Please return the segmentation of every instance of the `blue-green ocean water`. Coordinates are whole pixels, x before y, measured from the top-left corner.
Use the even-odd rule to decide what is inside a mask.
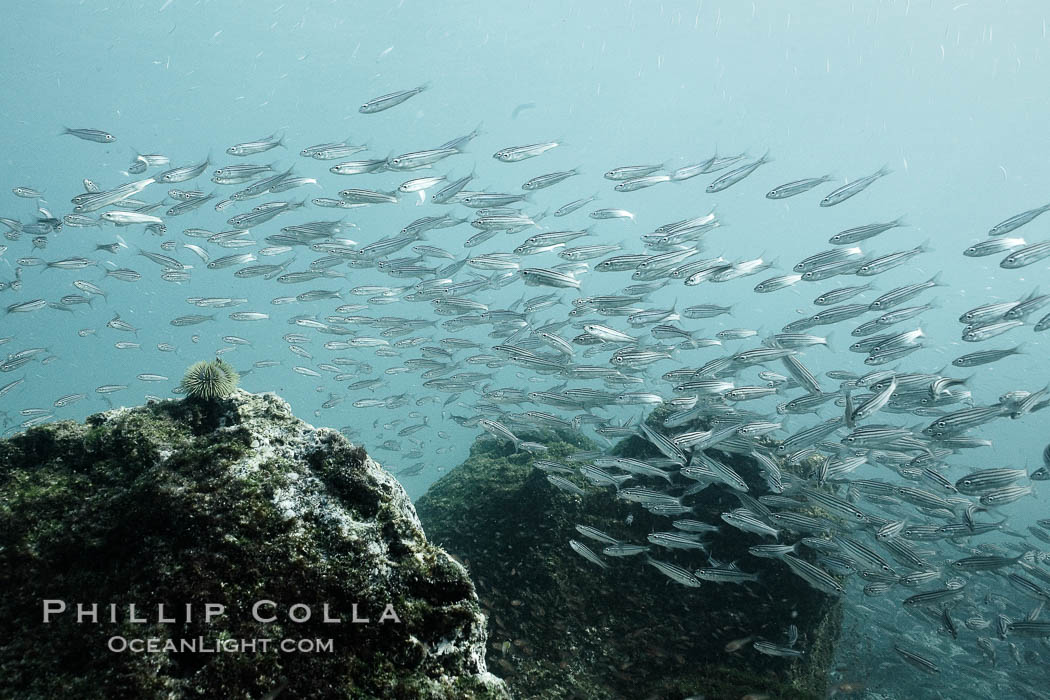
[[[174,166],[212,160],[206,175],[177,187],[233,191],[206,181],[214,167],[240,160],[287,166],[319,183],[286,194],[309,205],[251,231],[257,241],[291,223],[345,217],[344,236],[364,244],[392,235],[420,216],[474,213],[404,195],[399,203],[345,210],[317,208],[308,202],[354,186],[387,191],[416,176],[478,174],[468,189],[518,193],[527,178],[577,167],[581,175],[534,194],[526,210],[535,215],[596,193],[596,202],[563,219],[541,218],[535,231],[590,227],[595,235],[576,243],[618,243],[640,252],[639,236],[663,224],[715,211],[723,225],[704,238],[705,255],[778,261],[766,275],[782,274],[839,230],[905,215],[908,225],[861,244],[867,252],[888,253],[929,241],[932,251],[874,280],[880,292],[941,273],[944,285],[925,295],[940,306],[920,317],[927,345],[900,363],[908,370],[966,376],[976,404],[988,405],[1010,390],[1036,391],[1047,385],[1050,335],[1025,326],[984,344],[962,343],[957,316],[982,302],[1018,300],[1040,286],[1050,292],[1046,261],[1018,270],[1001,269],[998,256],[967,259],[961,252],[1004,218],[1050,202],[1047,172],[1046,8],[1042,3],[921,0],[893,2],[550,2],[504,3],[196,2],[177,0],[72,3],[51,1],[5,6],[0,91],[1,216],[30,223],[42,208],[61,218],[87,177],[106,189],[138,177],[124,173],[136,152],[165,154]],[[30,235],[1,242],[0,281],[12,281],[20,258],[90,257],[101,265],[76,272],[22,264],[21,289],[0,291],[0,306],[74,294],[73,279],[91,280],[109,294],[87,305],[0,316],[1,354],[46,347],[37,360],[0,377],[0,384],[26,379],[0,399],[0,416],[12,432],[42,408],[56,419],[79,419],[110,406],[98,385],[128,385],[107,397],[115,405],[136,405],[149,394],[168,397],[187,365],[231,346],[221,338],[232,334],[252,341],[222,354],[241,371],[262,360],[280,360],[277,366],[253,369],[241,381],[246,390],[278,392],[305,420],[347,431],[394,471],[425,461],[423,473],[402,479],[413,498],[464,457],[479,429],[458,426],[448,415],[474,416],[478,394],[467,391],[445,408],[446,394],[423,389],[418,372],[384,374],[418,352],[378,358],[371,347],[331,353],[322,344],[342,337],[313,334],[309,360],[290,353],[282,334],[307,331],[288,322],[301,313],[322,318],[340,304],[366,302],[345,292],[358,285],[412,285],[372,269],[339,268],[347,277],[288,286],[207,268],[182,246],[188,226],[227,231],[226,218],[249,207],[214,212],[210,203],[195,213],[166,220],[167,232],[157,238],[139,227],[63,228],[34,249]],[[766,334],[815,311],[811,299],[842,279],[758,295],[752,278],[688,288],[676,281],[650,296],[645,307],[734,304],[734,315],[680,324],[708,338],[723,328],[749,327]],[[462,153],[423,171],[339,177],[297,151],[315,143],[345,140],[370,147],[350,161],[435,147],[480,125],[482,134]],[[665,163],[671,169],[745,151],[755,158],[768,151],[773,161],[724,193],[704,193],[714,174],[628,193],[615,192],[603,172],[621,165]],[[995,446],[958,456],[953,480],[967,467],[1037,468],[1049,434],[1046,412],[997,421],[980,430]],[[807,350],[806,363],[816,372],[842,368],[864,374],[863,356],[847,352],[852,322],[835,325],[830,347]],[[349,355],[371,365],[357,379],[384,377],[383,386],[351,394],[327,372],[303,377],[293,367],[313,368],[337,355]],[[500,234],[468,252],[461,245],[474,228],[430,230],[424,242],[463,255],[511,251],[528,233]],[[825,191],[885,166],[894,172],[839,207],[817,207]],[[177,241],[174,257],[194,266],[188,282],[163,282],[160,268],[135,251],[161,252],[161,241]],[[1025,353],[968,371],[948,364],[968,351],[1023,343]],[[495,372],[490,386],[548,389],[560,381],[510,365]],[[471,295],[495,309],[553,290],[514,284]],[[1018,531],[1048,514],[1039,488],[1004,512]],[[715,348],[656,365],[638,389],[672,395],[659,373],[720,355]],[[835,181],[796,198],[774,201],[763,195],[776,184],[827,174]],[[367,99],[430,82],[427,91],[379,115],[358,113]],[[539,158],[503,164],[490,156],[500,148],[547,141],[561,144]],[[287,145],[243,160],[224,154],[227,146],[281,133]],[[357,313],[437,320],[428,302],[401,301]],[[629,276],[591,272],[581,275],[586,295],[617,293]],[[343,300],[273,306],[270,299],[313,289],[339,289]],[[65,126],[103,129],[117,137],[110,145],[59,135]],[[227,296],[250,300],[233,309],[200,310],[185,299]],[[352,401],[405,393],[410,402],[396,409],[352,407]],[[1050,215],[1014,232],[1030,243],[1050,238]],[[591,220],[586,213],[599,206],[628,209],[635,219]],[[135,283],[105,277],[105,260],[143,273]],[[188,313],[216,313],[216,321],[179,329],[169,320]],[[490,325],[453,333],[491,348]],[[245,323],[227,320],[229,311],[264,311],[270,319]],[[113,256],[94,247],[120,235],[129,245]],[[396,433],[426,416],[430,424],[407,441]],[[117,312],[139,332],[125,333],[105,327]],[[301,248],[289,270],[303,270],[317,254]],[[549,252],[522,262],[542,268],[562,262]],[[53,408],[55,399],[78,392],[88,397],[65,408]],[[43,202],[12,195],[18,185],[40,190]],[[540,320],[565,319],[565,304],[536,314]],[[601,416],[639,417],[640,407],[613,408]],[[169,187],[155,184],[139,198],[158,202]],[[411,335],[438,339],[450,335],[437,325]],[[928,417],[894,417],[902,426],[925,426]],[[213,257],[250,250],[207,247]],[[749,406],[772,413],[779,398]],[[161,374],[170,381],[141,382],[141,373]],[[806,423],[788,418],[782,437]],[[139,342],[141,349],[115,349],[120,341]],[[400,452],[378,447],[388,439],[400,444]],[[728,351],[745,349],[744,341],[726,341]]]

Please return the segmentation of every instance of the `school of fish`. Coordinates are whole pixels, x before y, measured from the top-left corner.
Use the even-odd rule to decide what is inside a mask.
[[[474,155],[480,128],[388,157],[363,157],[364,142],[331,141],[288,154],[282,167],[248,158],[287,147],[279,134],[227,146],[225,164],[137,153],[124,173],[89,173],[70,203],[53,201],[29,183],[11,183],[10,193],[39,207],[33,216],[2,216],[5,315],[63,324],[102,305],[107,321],[77,331],[112,341],[112,379],[95,387],[80,386],[68,357],[69,387],[46,382],[31,369],[64,359],[20,335],[1,334],[0,414],[7,434],[62,417],[62,410],[90,397],[178,383],[149,367],[156,354],[179,349],[169,342],[155,343],[106,298],[113,285],[135,284],[146,275],[170,284],[170,298],[150,302],[175,328],[222,326],[220,353],[232,361],[260,339],[281,336],[295,360],[271,357],[237,368],[243,373],[295,373],[327,395],[321,409],[346,408],[351,436],[374,420],[365,447],[398,452],[403,479],[423,474],[460,434],[498,440],[534,454],[551,487],[575,495],[602,488],[667,520],[643,542],[622,542],[582,522],[567,546],[600,575],[614,561],[654,567],[674,585],[702,590],[709,585],[777,586],[750,573],[747,561],[724,563],[704,545],[706,533],[731,527],[753,538],[752,556],[776,560],[820,595],[843,597],[854,657],[835,669],[842,687],[894,688],[902,675],[926,697],[1050,697],[1045,671],[1050,652],[1050,517],[1016,527],[1010,517],[1013,504],[1038,498],[1036,482],[1050,479],[1050,447],[1032,457],[1038,469],[1002,464],[981,429],[998,421],[1026,421],[1045,432],[1050,390],[1043,377],[996,398],[972,395],[962,370],[1009,362],[1024,352],[1022,335],[1050,330],[1050,295],[1035,291],[1012,301],[990,298],[958,316],[961,339],[974,347],[940,372],[908,365],[912,354],[932,343],[919,325],[923,317],[946,313],[930,297],[943,283],[935,273],[896,287],[878,277],[928,256],[928,244],[900,244],[894,235],[909,224],[900,216],[831,234],[826,249],[799,256],[785,273],[764,257],[705,254],[709,240],[733,228],[715,213],[718,192],[751,187],[750,175],[773,162],[769,155],[717,155],[673,168],[661,163],[615,166],[603,174],[537,168],[546,153],[567,146],[555,140],[502,147],[489,158]],[[812,312],[769,332],[747,327],[712,328],[714,319],[742,322],[747,308],[700,303],[705,286],[735,284],[743,297],[806,287]],[[1050,241],[1026,235],[1050,204],[1008,217],[958,255],[1000,257],[1003,274],[1050,259]],[[841,184],[819,172],[752,195],[757,199],[811,198],[811,207],[844,206],[854,196],[875,197],[885,166]],[[630,460],[603,450],[580,452],[564,463],[543,459],[544,446],[517,437],[539,427],[576,432],[610,448],[619,439],[639,435],[660,457]],[[637,230],[645,196],[621,194],[705,177],[695,217]],[[423,207],[382,233],[361,231],[352,223],[354,209],[391,204],[392,222],[408,203]],[[784,640],[744,639],[730,650],[789,658],[806,654],[805,640],[790,630]],[[695,519],[690,498],[708,488],[725,490],[740,502],[714,523]],[[365,101],[359,110],[365,120],[427,93],[425,84]],[[498,192],[485,187],[485,170],[523,167],[520,191]],[[766,488],[757,494],[731,464],[743,458],[759,466]],[[111,145],[117,137],[94,128],[72,128],[59,137]],[[248,277],[267,282],[275,296],[264,301],[238,291]],[[386,392],[395,374],[419,376],[412,392]],[[393,190],[368,184],[382,172],[404,178]],[[414,408],[442,405],[441,425]],[[223,211],[222,231],[195,222]],[[346,179],[347,186],[327,192],[331,174]],[[600,182],[606,193],[581,196]],[[518,301],[494,304],[511,291]],[[297,193],[323,187],[322,197]],[[659,421],[643,420],[657,406]],[[824,330],[844,329],[834,341]]]

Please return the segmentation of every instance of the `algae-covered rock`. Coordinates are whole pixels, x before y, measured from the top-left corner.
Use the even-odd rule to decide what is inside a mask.
[[[426,540],[410,500],[396,480],[336,431],[314,428],[297,419],[279,397],[238,392],[223,400],[168,401],[95,415],[84,424],[64,422],[34,428],[0,444],[0,618],[5,622],[0,649],[0,688],[10,698],[504,698],[507,690],[485,667],[485,625],[471,581],[462,566]],[[98,605],[98,621],[77,621],[77,605]],[[156,653],[134,653],[134,639],[155,645]],[[223,613],[205,620],[209,604],[223,607]],[[45,600],[55,613],[44,623]]]
[[[759,575],[759,582],[740,584],[703,582],[698,589],[682,586],[645,563],[645,556],[615,557],[600,555],[604,545],[579,534],[576,524],[591,526],[623,542],[646,544],[649,532],[672,530],[672,518],[653,515],[634,503],[617,499],[613,487],[597,488],[578,476],[565,476],[587,492],[582,497],[553,486],[530,454],[515,451],[511,443],[476,442],[467,461],[436,482],[416,506],[429,537],[460,559],[470,570],[489,618],[489,662],[518,698],[740,698],[748,694],[778,698],[823,698],[834,642],[842,622],[839,602],[811,588],[776,561],[749,556],[748,546],[774,542],[724,526],[719,515],[741,505],[731,489],[717,484],[682,500],[695,508],[685,517],[723,526],[706,539],[711,558]],[[803,658],[770,657],[754,651],[750,641],[763,639],[786,647],[786,631],[793,623],[798,629]],[[755,497],[766,490],[751,457],[710,451],[743,475]],[[690,569],[712,565],[701,552],[653,548],[651,556]],[[631,437],[615,447],[614,453],[642,458],[657,456],[650,443]],[[566,461],[579,448],[562,441],[545,441],[549,450],[539,458]],[[570,538],[586,544],[610,566],[604,570],[570,549]],[[641,479],[632,483],[670,489],[658,479]],[[676,478],[676,493],[685,488]]]

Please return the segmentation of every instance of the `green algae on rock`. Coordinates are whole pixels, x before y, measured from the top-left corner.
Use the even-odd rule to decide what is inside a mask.
[[[485,669],[485,625],[472,584],[463,567],[425,538],[413,507],[400,485],[363,451],[332,430],[314,428],[297,419],[278,396],[237,391],[227,398],[208,401],[167,401],[94,415],[84,424],[61,422],[37,427],[0,443],[0,614],[7,624],[0,652],[0,685],[6,698],[144,698],[506,698],[505,685]],[[269,652],[203,653],[200,649],[165,653],[112,652],[107,647],[113,637],[181,641],[272,640]],[[331,651],[285,652],[273,648],[282,640],[331,640]],[[99,623],[76,622],[76,604],[99,603]],[[42,623],[43,600],[65,600],[68,610]],[[204,622],[204,604],[223,604],[225,613]],[[158,604],[164,604],[174,623],[158,621]],[[147,623],[129,622],[129,603]],[[400,621],[380,621],[388,605]],[[325,604],[340,623],[324,622]],[[117,604],[117,622],[109,622],[109,604]],[[189,603],[195,612],[188,621],[182,611]]]
[[[746,550],[760,539],[727,526],[708,539],[714,556],[725,563],[738,559],[741,568],[760,575],[760,583],[743,585],[704,583],[698,589],[677,585],[638,558],[605,558],[611,568],[601,570],[570,549],[569,539],[582,539],[575,525],[589,525],[623,541],[644,543],[649,532],[671,529],[669,518],[654,516],[634,504],[616,499],[612,488],[592,488],[579,477],[567,477],[587,490],[583,498],[552,487],[529,453],[515,452],[510,443],[476,442],[468,459],[433,485],[415,506],[429,536],[468,566],[489,619],[489,663],[519,698],[664,698],[676,700],[690,696],[738,698],[750,693],[779,698],[823,698],[835,640],[841,625],[840,602],[815,591],[774,561],[747,556]],[[699,519],[720,524],[719,514],[740,504],[728,489],[714,486],[686,499]],[[802,659],[772,658],[753,651],[748,641],[763,638],[780,643],[789,624],[797,625],[806,654]],[[757,466],[748,456],[714,453],[740,473],[758,495],[764,491]],[[518,436],[547,444],[544,459],[563,460],[585,444],[568,444],[569,436]],[[614,453],[641,458],[655,457],[655,448],[638,438],[627,438],[614,448]],[[663,550],[652,552],[657,558],[687,566],[697,556]],[[657,425],[660,410],[648,422]]]

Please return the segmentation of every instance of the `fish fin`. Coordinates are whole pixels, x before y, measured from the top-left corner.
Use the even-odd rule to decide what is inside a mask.
[[[844,414],[846,427],[852,430],[855,426],[855,421],[854,417],[855,407],[853,403],[851,392],[847,390],[845,393],[845,409]]]

